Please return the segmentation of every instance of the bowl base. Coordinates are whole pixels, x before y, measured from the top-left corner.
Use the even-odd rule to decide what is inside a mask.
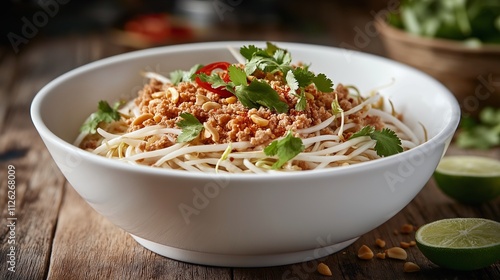
[[[309,250],[294,252],[264,255],[237,255],[215,254],[192,251],[177,248],[164,245],[147,240],[131,234],[132,237],[141,245],[151,251],[160,255],[173,259],[185,262],[203,265],[227,267],[264,267],[284,265],[302,262],[320,258],[335,253],[354,243],[359,237],[354,238],[349,240],[325,247],[320,247]]]

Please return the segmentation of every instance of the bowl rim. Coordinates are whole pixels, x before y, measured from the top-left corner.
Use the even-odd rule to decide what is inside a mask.
[[[167,176],[181,178],[186,177],[204,180],[208,179],[229,177],[233,179],[251,179],[257,181],[270,181],[293,177],[302,176],[309,178],[313,176],[349,175],[364,170],[383,168],[396,162],[401,162],[407,160],[409,156],[418,153],[426,154],[426,151],[432,151],[434,147],[443,144],[447,145],[447,141],[454,134],[460,119],[460,108],[458,102],[450,91],[434,78],[427,74],[413,67],[384,57],[354,50],[348,50],[351,54],[394,64],[420,74],[433,81],[442,89],[441,93],[448,99],[451,109],[450,118],[443,129],[432,138],[412,149],[389,157],[384,157],[374,160],[348,166],[291,172],[271,172],[259,174],[235,173],[228,174],[224,173],[214,173],[192,172],[181,170],[172,170],[140,165],[133,165],[96,155],[81,149],[55,135],[43,122],[40,109],[43,101],[53,89],[63,82],[80,74],[106,65],[120,62],[124,60],[133,59],[154,55],[184,51],[197,51],[209,48],[216,49],[225,48],[229,45],[262,45],[267,41],[215,41],[213,42],[201,42],[157,47],[128,52],[104,58],[75,68],[57,77],[44,86],[33,98],[30,108],[31,119],[35,127],[44,141],[48,141],[52,144],[58,146],[67,153],[80,156],[84,160],[106,168],[121,169],[134,173],[142,173],[155,176]],[[304,43],[274,41],[272,42],[286,48],[294,48],[298,49],[311,48],[340,51],[345,50],[337,47]]]

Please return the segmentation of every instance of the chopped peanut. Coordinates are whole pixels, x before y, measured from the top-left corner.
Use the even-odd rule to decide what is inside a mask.
[[[175,105],[178,102],[179,98],[179,94],[177,90],[173,87],[169,87],[166,92],[166,97],[171,99],[171,100]]]
[[[365,260],[369,260],[373,258],[374,257],[374,253],[373,252],[368,246],[364,245],[362,245],[358,251],[358,258]]]
[[[377,238],[375,242],[378,247],[383,248],[386,246],[386,242],[383,240],[379,238]]]
[[[330,269],[327,265],[323,263],[319,263],[317,267],[317,271],[322,275],[327,276],[332,276],[332,273]]]
[[[237,100],[236,96],[231,96],[227,98],[226,97],[226,102],[229,104],[233,104],[237,102]]]
[[[209,111],[213,109],[217,109],[221,108],[221,105],[220,104],[215,102],[210,101],[208,102],[207,102],[202,105],[202,109],[205,111]]]
[[[404,234],[408,234],[414,231],[414,229],[413,225],[409,224],[404,224],[401,228],[400,232]]]
[[[407,242],[401,241],[400,243],[400,247],[405,249],[410,247],[411,246],[409,242]]]
[[[161,91],[153,93],[151,95],[152,98],[159,98],[165,95],[165,92],[164,91]]]
[[[154,116],[153,119],[156,123],[158,123],[162,120],[162,116],[159,114],[158,114]]]
[[[385,259],[386,257],[386,253],[385,253],[380,252],[376,254],[376,257],[379,259]]]
[[[209,101],[210,99],[204,95],[198,94],[197,93],[196,98],[195,105],[199,105],[200,106]]]
[[[408,259],[407,258],[407,254],[405,250],[403,248],[399,247],[393,247],[389,249],[388,249],[385,251],[386,255],[390,258],[404,260]]]
[[[412,262],[406,262],[403,267],[403,271],[406,272],[415,272],[420,270],[420,267],[416,264]]]
[[[145,121],[149,119],[153,118],[153,115],[149,113],[145,113],[141,115],[136,118],[132,123],[132,125],[139,125],[143,123]]]
[[[219,137],[219,133],[218,132],[214,127],[209,124],[205,122],[204,124],[203,122],[204,129],[205,127],[204,134],[205,138],[209,138],[211,137],[213,141],[218,141]]]
[[[254,114],[250,116],[250,119],[256,124],[261,127],[264,127],[268,125],[269,124],[269,120],[262,118],[257,115]]]

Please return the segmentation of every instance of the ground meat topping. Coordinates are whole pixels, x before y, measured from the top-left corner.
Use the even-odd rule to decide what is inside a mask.
[[[287,103],[289,107],[289,112],[278,114],[265,107],[255,108],[247,108],[239,102],[234,100],[235,97],[223,98],[214,93],[199,87],[195,82],[182,82],[177,85],[169,84],[163,84],[153,79],[140,90],[135,102],[142,114],[148,113],[156,117],[147,120],[138,125],[132,125],[133,119],[129,120],[129,131],[134,131],[145,126],[158,124],[171,128],[178,128],[176,124],[181,120],[180,113],[190,113],[207,126],[215,129],[218,133],[218,138],[201,136],[201,143],[208,144],[248,141],[255,146],[264,145],[286,134],[289,130],[294,131],[310,127],[319,124],[332,116],[331,105],[336,95],[342,109],[346,112],[359,104],[358,99],[350,96],[348,88],[339,84],[333,93],[325,93],[317,91],[313,84],[305,88],[307,103],[305,110],[299,111],[294,109],[297,102],[297,97],[289,94],[289,87],[282,82],[282,77],[274,77],[267,74],[265,78],[270,80],[269,84],[278,94],[281,100]],[[348,121],[356,123],[357,130],[366,125],[372,125],[379,129],[383,126],[378,117],[367,117],[357,113],[350,116]],[[167,147],[173,144],[171,139],[176,135],[171,135],[167,137],[152,137],[148,139],[143,148],[147,150],[153,150]],[[178,94],[178,98],[174,98],[170,91],[172,87]],[[326,127],[322,132],[332,134],[334,130]],[[354,132],[346,132],[344,136],[348,137]]]

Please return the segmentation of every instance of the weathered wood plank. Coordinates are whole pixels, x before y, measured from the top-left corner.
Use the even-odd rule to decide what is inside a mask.
[[[151,252],[134,241],[130,235],[118,228],[91,208],[68,184],[60,214],[55,236],[48,279],[180,279],[231,279],[231,269],[225,268],[209,267],[189,264],[169,259]]]
[[[26,107],[14,108],[10,107],[7,119],[7,124],[0,139],[0,154],[4,155],[4,160],[0,161],[1,176],[0,187],[1,214],[0,243],[0,261],[1,265],[0,274],[0,279],[41,279],[46,275],[52,240],[62,195],[63,178],[52,161],[41,140],[32,128],[26,126],[25,122],[30,118]],[[7,174],[8,166],[13,166],[15,170],[15,193],[8,193],[7,184]],[[15,201],[15,209],[12,214],[7,212],[7,200]],[[13,250],[15,257],[8,256]],[[14,200],[6,194],[15,195]],[[8,267],[15,267],[14,271],[10,271]],[[8,218],[16,218],[9,222]],[[7,228],[6,223],[13,226]],[[12,263],[6,263],[11,260],[15,261]]]
[[[32,124],[29,111],[31,101],[33,97],[40,88],[65,70],[60,68],[53,62],[57,57],[50,47],[42,44],[40,47],[27,49],[16,55],[8,53],[3,59],[0,69],[2,83],[0,85],[1,95],[0,158],[1,177],[0,188],[1,214],[2,226],[0,230],[1,251],[0,258],[2,266],[0,270],[0,279],[43,279],[48,271],[52,241],[63,191],[64,178],[58,170]],[[8,198],[8,189],[6,177],[8,166],[15,166],[15,199]],[[7,210],[7,200],[15,201],[15,210],[11,215]],[[8,264],[7,260],[15,260],[15,273],[7,268],[14,266],[14,262]],[[4,223],[16,223],[9,228]],[[15,240],[7,239],[14,234]],[[8,256],[13,251],[16,257]],[[17,220],[6,220],[12,217]]]

